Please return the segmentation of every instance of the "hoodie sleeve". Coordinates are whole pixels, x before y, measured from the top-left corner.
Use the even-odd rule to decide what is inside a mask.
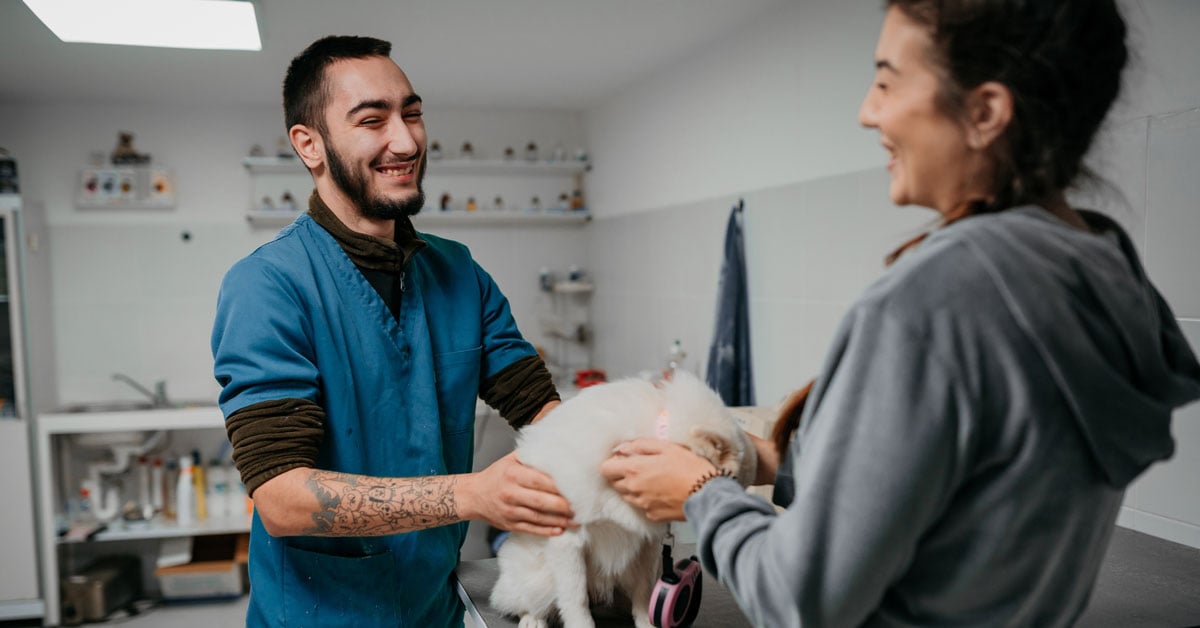
[[[698,531],[702,564],[732,591],[746,615],[758,626],[858,625],[879,605],[886,588],[906,571],[920,537],[945,506],[960,473],[960,449],[969,438],[962,424],[970,415],[969,398],[959,383],[961,375],[930,352],[926,338],[879,310],[861,306],[850,313],[814,393],[815,408],[806,418],[804,431],[792,445],[795,496],[789,507],[781,513],[729,480],[713,480],[685,503],[686,515]]]

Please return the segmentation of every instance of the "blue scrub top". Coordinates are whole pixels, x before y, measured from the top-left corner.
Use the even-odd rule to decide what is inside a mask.
[[[326,411],[325,437],[316,462],[316,468],[381,477],[407,477],[464,473],[471,471],[475,403],[481,382],[520,358],[536,354],[517,329],[507,301],[489,275],[475,263],[464,245],[427,234],[418,234],[428,245],[412,258],[405,269],[401,308],[397,319],[331,235],[305,214],[230,269],[221,285],[212,340],[216,378],[223,388],[219,404],[226,417],[254,403],[289,398],[308,399]],[[452,575],[467,528],[466,522],[416,532],[369,538],[270,537],[256,513],[252,524],[249,566],[251,589],[247,626],[396,626],[429,627],[462,625],[462,607],[453,589]]]

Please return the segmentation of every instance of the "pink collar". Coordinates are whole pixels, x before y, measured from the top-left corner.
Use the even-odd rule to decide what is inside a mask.
[[[667,412],[663,409],[658,416],[656,422],[656,437],[662,440],[667,440],[667,435],[668,421],[669,421]]]

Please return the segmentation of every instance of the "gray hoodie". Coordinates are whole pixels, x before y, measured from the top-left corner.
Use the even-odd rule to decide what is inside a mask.
[[[703,565],[732,591],[749,618],[758,626],[1065,626],[1085,608],[1127,485],[1148,466],[1174,452],[1169,426],[1173,409],[1200,397],[1200,367],[1164,301],[1148,280],[1129,239],[1114,222],[1098,214],[1084,213],[1093,233],[1073,229],[1034,206],[964,219],[937,231],[901,259],[855,303],[844,318],[806,406],[801,428],[780,467],[775,500],[788,508],[781,513],[724,478],[711,481],[684,504],[688,518],[697,528]]]

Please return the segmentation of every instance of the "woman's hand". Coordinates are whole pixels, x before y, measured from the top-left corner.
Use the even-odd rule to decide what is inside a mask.
[[[646,512],[647,517],[653,521],[684,521],[683,505],[696,481],[706,474],[717,471],[713,464],[679,444],[651,438],[644,438],[619,444],[613,455],[601,465],[600,472],[627,503]]]
[[[755,436],[747,432],[746,435],[754,446],[757,456],[757,466],[756,475],[753,485],[767,485],[774,484],[780,460],[780,454],[773,441]]]

